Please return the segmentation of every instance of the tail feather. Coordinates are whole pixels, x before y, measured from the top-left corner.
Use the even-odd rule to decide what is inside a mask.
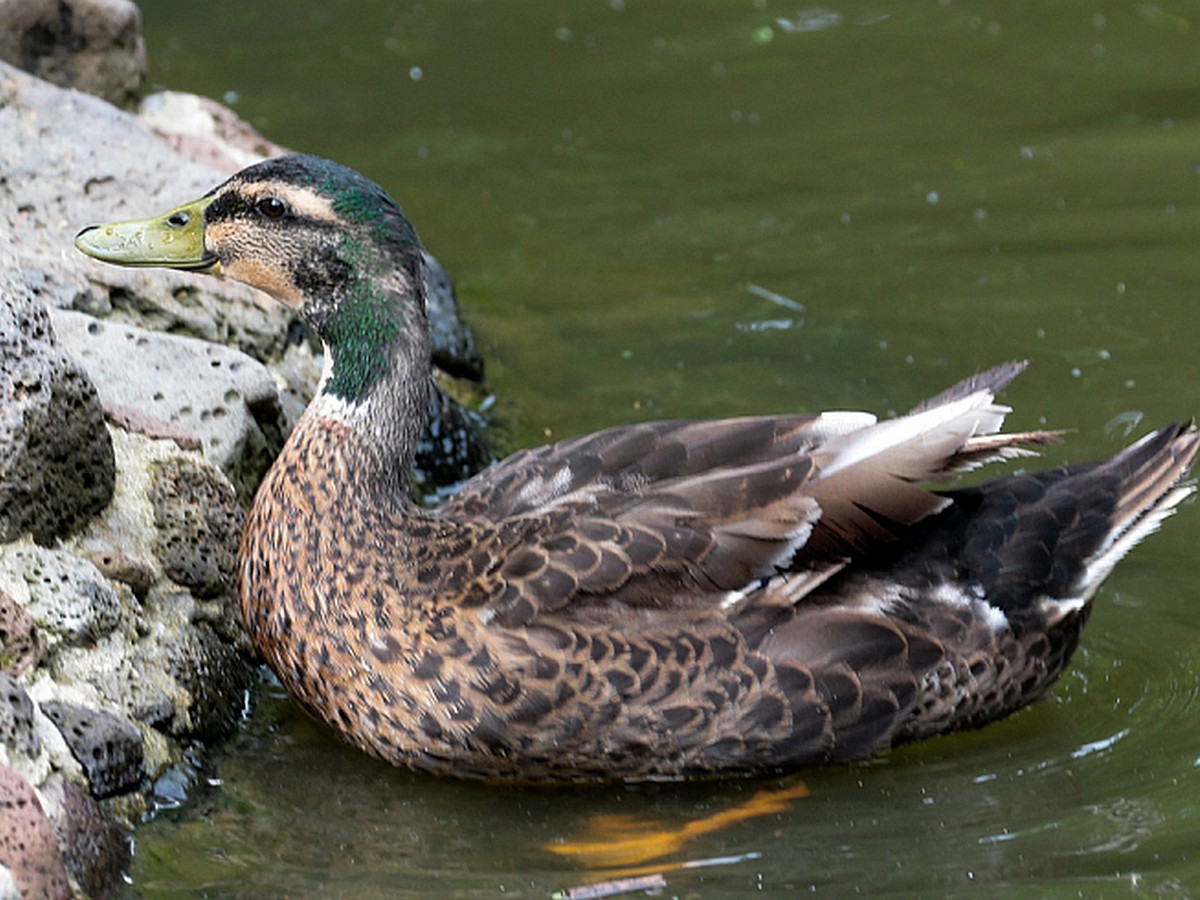
[[[908,415],[914,415],[936,407],[946,405],[964,397],[984,390],[994,397],[1028,367],[1028,360],[1021,360],[1004,363],[961,381],[935,396],[923,401],[909,411]]]
[[[914,526],[905,540],[877,547],[876,552],[836,570],[800,600],[780,591],[775,599],[793,603],[789,618],[780,610],[768,627],[753,631],[760,652],[783,666],[803,666],[830,719],[829,758],[855,757],[893,743],[981,725],[1011,713],[1043,693],[1063,671],[1077,645],[1092,599],[1115,565],[1196,490],[1185,480],[1200,451],[1200,433],[1190,421],[1156,431],[1105,461],[1012,476],[943,494],[951,505]]]
[[[1140,440],[1098,467],[1102,471],[1109,471],[1119,474],[1121,482],[1109,534],[1085,564],[1079,580],[1079,599],[1085,601],[1090,599],[1118,562],[1145,537],[1155,532],[1180,503],[1195,492],[1196,484],[1183,482],[1194,462],[1200,445],[1200,434],[1192,421],[1171,425]]]
[[[950,500],[925,489],[922,485],[948,481],[954,476],[990,462],[1037,455],[1035,447],[1058,441],[1061,431],[1000,432],[1010,408],[995,401],[996,393],[1024,369],[1025,363],[1009,363],[964,380],[899,417],[834,433],[813,455],[815,470],[805,488],[820,504],[821,518],[801,557],[829,559],[854,555],[876,543],[897,537],[905,528],[945,509]]]

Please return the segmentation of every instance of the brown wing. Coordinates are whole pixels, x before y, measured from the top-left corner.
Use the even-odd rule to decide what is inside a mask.
[[[820,507],[802,490],[813,469],[808,450],[822,438],[810,428],[815,416],[688,423],[655,423],[616,429],[522,454],[470,484],[441,511],[456,516],[468,515],[482,526],[475,551],[494,561],[463,597],[467,605],[490,604],[504,625],[526,624],[537,614],[573,605],[608,604],[666,607],[712,602],[712,596],[741,588],[786,566],[792,554],[807,538]]]
[[[549,611],[618,605],[661,608],[734,606],[759,581],[786,571],[798,573],[790,588],[793,602],[856,554],[876,544],[891,541],[908,526],[943,508],[948,501],[918,486],[983,457],[1017,453],[1014,443],[1035,441],[1044,435],[996,436],[1007,409],[993,405],[994,391],[1017,372],[1010,368],[985,374],[900,418],[879,423],[866,413],[654,423],[619,428],[519,454],[468,483],[440,512],[447,516],[478,523],[470,571],[478,576],[459,591],[465,606],[488,606],[502,625],[522,625]]]
[[[662,421],[620,426],[515,453],[464,484],[440,509],[447,517],[483,515],[495,519],[542,511],[554,502],[587,492],[632,495],[658,482],[710,472],[723,467],[741,466],[794,456],[811,448],[820,437],[809,430],[815,415],[698,421]]]

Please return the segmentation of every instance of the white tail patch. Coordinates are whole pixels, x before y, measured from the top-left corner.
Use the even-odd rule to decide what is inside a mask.
[[[826,478],[842,470],[906,444],[919,441],[932,443],[950,440],[959,445],[973,436],[998,432],[1010,408],[992,403],[993,395],[987,391],[978,391],[960,399],[919,412],[856,430],[829,444],[830,461],[822,467],[820,478]],[[958,450],[957,446],[946,447],[947,452]]]
[[[867,412],[853,411],[827,411],[819,414],[809,427],[808,431],[815,438],[814,443],[819,445],[829,440],[857,432],[875,425],[878,421],[876,416]]]

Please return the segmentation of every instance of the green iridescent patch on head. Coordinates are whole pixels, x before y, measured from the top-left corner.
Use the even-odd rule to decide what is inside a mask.
[[[381,216],[381,197],[359,187],[327,181],[317,188],[317,194],[331,196],[332,207],[335,213],[355,224],[371,224]]]
[[[326,326],[326,339],[333,349],[333,366],[324,391],[349,402],[356,402],[366,397],[380,380],[388,374],[392,358],[392,348],[402,335],[403,325],[395,296],[379,289],[367,279],[354,277],[350,286],[350,294]]]
[[[354,178],[340,177],[328,177],[316,187],[317,194],[330,197],[333,213],[350,224],[366,227],[374,239],[386,244],[399,245],[417,241],[416,235],[403,217],[399,207],[392,198],[377,185],[355,173],[347,172]]]
[[[326,277],[314,280],[321,285],[305,315],[331,350],[332,366],[324,391],[352,403],[364,400],[391,371],[398,343],[419,338],[424,302],[420,240],[397,204],[381,187],[358,173],[330,160],[304,155],[290,155],[249,168],[238,176],[247,181],[275,181],[303,187],[328,200],[336,221],[319,221],[326,237],[337,235],[330,243],[324,244],[322,254],[305,256],[306,271],[313,268]]]

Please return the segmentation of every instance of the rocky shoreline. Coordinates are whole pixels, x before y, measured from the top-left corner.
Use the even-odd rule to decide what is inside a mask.
[[[173,93],[146,98],[135,115],[79,90],[55,86],[23,70],[76,76],[84,88],[95,63],[72,67],[49,40],[42,58],[0,64],[0,219],[6,226],[0,248],[0,823],[0,896],[113,896],[129,863],[129,830],[163,798],[176,801],[193,753],[235,729],[258,664],[242,630],[234,593],[234,558],[246,504],[314,388],[320,369],[319,350],[288,311],[242,285],[187,273],[106,268],[73,251],[72,235],[86,223],[157,213],[201,194],[247,163],[282,151],[213,101]],[[423,491],[434,494],[487,462],[479,418],[449,396],[484,396],[482,365],[470,333],[458,317],[450,277],[431,259],[429,283],[440,379],[447,390],[438,398],[421,457]],[[128,30],[130,4],[105,0],[88,6],[116,15],[106,71],[124,73],[121,83],[96,92],[132,103],[128,72],[144,66],[139,29]],[[0,28],[41,27],[26,6],[81,10],[84,4],[14,4],[3,13],[27,17]]]

